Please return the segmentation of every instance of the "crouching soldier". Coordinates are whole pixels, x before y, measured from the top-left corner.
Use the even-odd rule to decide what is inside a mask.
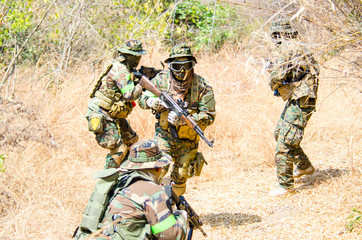
[[[124,45],[115,52],[115,58],[112,63],[104,71],[101,75],[91,95],[91,99],[86,116],[89,130],[94,133],[97,142],[101,147],[111,150],[106,159],[105,168],[117,168],[128,152],[130,146],[138,140],[138,135],[134,132],[126,118],[131,112],[135,105],[134,100],[138,99],[142,92],[142,88],[134,82],[134,76],[132,73],[139,63],[142,55],[147,53],[142,47],[142,43],[137,40],[125,41]]]
[[[87,239],[91,237],[98,239],[117,239],[121,240],[125,239],[129,240],[136,239],[158,239],[163,240],[170,239],[185,239],[187,226],[187,213],[182,210],[173,211],[171,207],[170,200],[164,189],[160,184],[165,173],[171,161],[171,156],[161,152],[154,140],[147,140],[138,142],[131,147],[129,157],[124,161],[119,169],[113,168],[103,170],[97,174],[100,179],[97,183],[86,208],[84,212],[82,221],[75,234],[75,239]]]

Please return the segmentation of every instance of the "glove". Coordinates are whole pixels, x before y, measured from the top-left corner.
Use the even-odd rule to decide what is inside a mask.
[[[146,101],[147,106],[152,109],[158,112],[166,108],[167,108],[167,106],[163,101],[162,102],[159,98],[149,97]]]
[[[177,116],[176,112],[172,111],[168,114],[168,122],[171,124],[175,126],[183,125],[185,123]]]

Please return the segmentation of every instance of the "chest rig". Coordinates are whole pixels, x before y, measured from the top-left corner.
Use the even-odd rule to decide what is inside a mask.
[[[198,100],[199,92],[198,87],[199,89],[199,79],[200,77],[198,75],[194,74],[193,80],[190,89],[191,90],[190,97],[190,102],[187,106],[187,110],[191,115],[195,113],[199,113],[199,105]],[[199,141],[199,137],[197,133],[187,125],[181,125],[176,127],[176,129],[179,136],[179,139],[184,140],[195,141]],[[158,122],[162,129],[169,132],[169,123],[167,119],[168,117],[169,111],[167,110],[165,111],[160,113],[160,116]],[[203,130],[205,129],[201,126],[199,127]],[[169,92],[171,86],[169,84]]]
[[[114,64],[119,64],[126,59],[120,58],[116,61],[109,65],[101,75],[90,97],[96,97],[100,100],[99,102],[99,106],[108,112],[111,111],[111,118],[126,118],[131,112],[133,108],[132,103],[124,100],[121,90],[114,90],[107,87],[107,76],[111,70]],[[129,71],[125,70],[118,73],[124,73],[126,76],[126,80],[129,81],[130,77]]]

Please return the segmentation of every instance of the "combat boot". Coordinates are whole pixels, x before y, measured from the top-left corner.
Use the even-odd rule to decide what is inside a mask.
[[[299,178],[303,176],[304,175],[310,175],[314,173],[315,172],[315,168],[311,165],[311,166],[304,170],[301,170],[297,168],[293,171],[293,178]]]
[[[284,196],[287,195],[291,194],[295,192],[295,188],[290,188],[286,189],[280,186],[274,189],[269,192],[269,196],[274,197]]]

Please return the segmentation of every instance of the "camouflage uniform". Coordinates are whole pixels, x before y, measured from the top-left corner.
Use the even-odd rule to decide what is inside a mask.
[[[113,60],[112,64],[108,66],[101,76],[92,94],[86,117],[88,121],[89,130],[95,133],[97,143],[104,148],[110,149],[110,154],[107,155],[105,168],[118,167],[120,162],[126,155],[130,145],[138,140],[138,135],[134,132],[126,118],[131,112],[135,105],[134,100],[138,99],[142,92],[142,88],[134,83],[134,75],[130,73],[138,64],[140,57],[146,53],[142,48],[142,44],[136,40],[126,41],[123,47],[118,49],[119,56]]]
[[[170,203],[169,198],[164,189],[159,183],[163,175],[159,172],[158,177],[153,170],[161,168],[168,167],[172,158],[168,155],[160,152],[156,142],[152,140],[138,142],[131,147],[129,158],[123,162],[119,169],[107,169],[97,175],[103,175],[101,184],[105,184],[105,179],[109,178],[115,175],[118,181],[109,192],[113,193],[108,202],[104,215],[97,225],[93,225],[93,221],[96,217],[92,212],[99,212],[93,204],[98,200],[99,191],[94,192],[83,215],[83,220],[75,235],[76,239],[85,239],[91,235],[100,239],[114,239],[118,240],[125,239],[129,240],[136,239],[185,239],[187,228],[186,230],[187,212],[178,210],[173,212]],[[114,170],[111,174],[108,172]]]
[[[293,162],[299,170],[304,170],[313,166],[300,146],[307,123],[315,109],[316,105],[319,69],[318,65],[312,54],[304,44],[291,39],[290,41],[278,41],[277,53],[278,57],[272,61],[273,65],[270,70],[270,86],[277,96],[281,96],[287,102],[275,129],[274,135],[277,142],[276,149],[275,159],[279,184],[283,189],[292,189],[294,185],[293,172]],[[292,30],[288,20],[280,20],[272,23],[272,32],[283,33],[287,33],[291,36],[296,36],[297,32]]]
[[[169,129],[169,123],[167,119],[169,112],[164,109],[161,111],[152,110],[158,121],[155,125],[155,137],[162,151],[172,156],[174,164],[171,174],[171,178],[174,183],[173,189],[178,195],[182,195],[185,191],[187,178],[201,174],[195,172],[195,165],[204,160],[202,154],[198,152],[199,137],[194,130],[185,125],[177,126],[179,138],[177,139],[172,138]],[[190,85],[183,96],[183,101],[188,103],[187,108],[192,118],[195,120],[202,130],[213,123],[215,116],[215,102],[213,90],[209,83],[200,76],[194,73],[192,68],[192,81]],[[152,81],[158,89],[166,92],[176,100],[180,97],[179,92],[172,88],[173,77],[172,70],[168,69],[158,74]],[[165,62],[172,62],[175,58],[185,56],[196,60],[193,56],[190,49],[184,44],[180,44],[173,47],[169,57]],[[140,108],[147,109],[151,108],[147,104],[147,99],[155,96],[146,91],[140,98],[139,102]]]

